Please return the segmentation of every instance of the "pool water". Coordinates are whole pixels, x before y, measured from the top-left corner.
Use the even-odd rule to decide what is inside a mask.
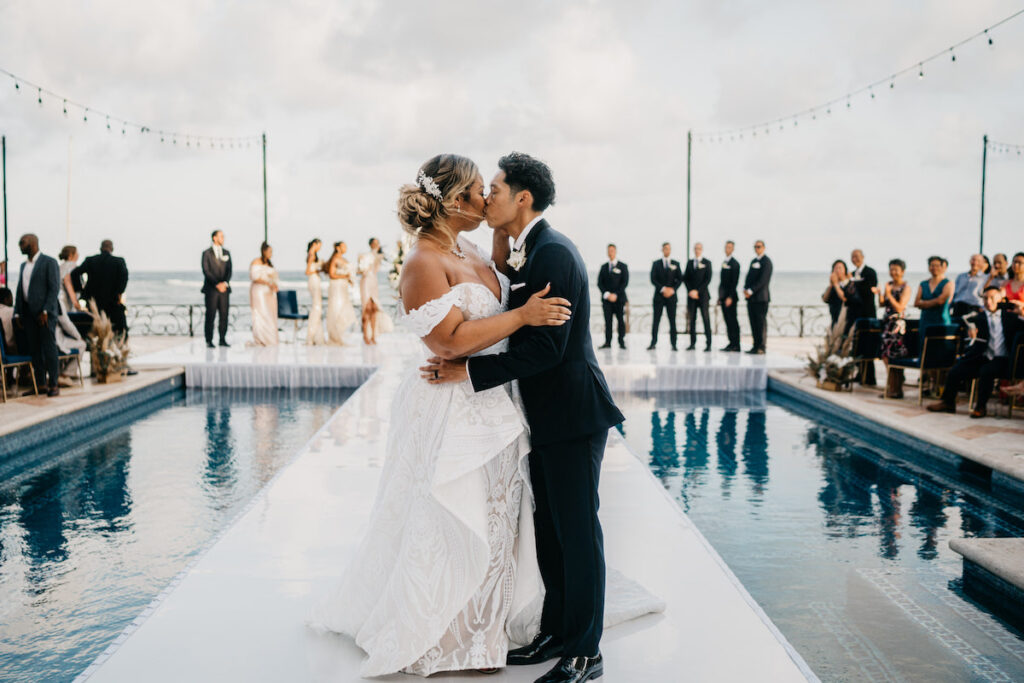
[[[69,681],[86,668],[145,607],[243,508],[301,448],[351,394],[351,390],[191,390],[172,393],[153,402],[149,413],[126,424],[112,424],[102,437],[65,452],[48,455],[49,464],[0,483],[0,681]]]
[[[1024,681],[1024,639],[1019,629],[994,617],[964,595],[958,586],[962,559],[948,548],[950,538],[1024,536],[1022,511],[1009,509],[962,481],[943,480],[914,465],[914,455],[831,428],[827,415],[811,413],[772,394],[714,394],[683,393],[645,396],[629,394],[616,397],[627,418],[622,431],[632,450],[642,458],[787,638],[823,681]]]

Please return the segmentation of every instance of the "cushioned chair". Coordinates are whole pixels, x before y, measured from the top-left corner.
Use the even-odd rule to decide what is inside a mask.
[[[925,378],[929,375],[936,376],[940,373],[951,369],[956,362],[960,338],[957,325],[928,326],[922,333],[921,353],[918,357],[897,359],[890,361],[888,370],[890,374],[896,369],[918,369],[921,373],[919,396],[919,405],[923,404]]]
[[[1009,379],[1011,383],[1015,383],[1024,381],[1024,332],[1018,332],[1015,336],[1010,357],[1010,374]],[[1008,405],[1008,417],[1012,418],[1012,413],[1015,403],[1020,397],[1011,396]]]
[[[299,312],[297,300],[297,294],[295,290],[278,290],[277,295],[278,319],[289,319],[294,321],[294,330],[293,341],[297,341],[298,328],[300,320],[308,320],[308,314],[303,314]]]
[[[31,376],[34,390],[38,395],[38,387],[30,356],[22,355],[8,355],[2,331],[0,331],[0,387],[2,390],[3,401],[7,402],[6,383],[6,372],[7,368],[18,368],[28,366]],[[17,390],[17,386],[15,386],[15,393]]]
[[[58,361],[73,360],[77,359],[77,366],[80,386],[84,388],[84,381],[82,369],[82,359],[78,349],[73,349],[69,354],[58,354]]]
[[[860,318],[854,321],[852,332],[851,357],[858,364],[860,375],[863,377],[867,364],[881,359],[882,329],[880,320],[872,318]]]

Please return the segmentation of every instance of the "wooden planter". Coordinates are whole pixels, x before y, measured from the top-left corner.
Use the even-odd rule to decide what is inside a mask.
[[[817,381],[816,385],[820,389],[837,392],[845,390],[844,385],[831,380],[827,380],[823,381]]]
[[[121,369],[117,371],[104,374],[98,373],[96,375],[96,382],[100,384],[106,384],[123,381],[124,377],[124,373]]]

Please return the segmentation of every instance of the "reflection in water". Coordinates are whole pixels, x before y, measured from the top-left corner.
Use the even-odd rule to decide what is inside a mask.
[[[666,488],[669,488],[669,476],[675,473],[679,467],[679,462],[675,424],[675,413],[671,411],[668,412],[663,425],[660,411],[651,411],[651,428],[652,446],[650,450],[650,466],[655,475],[664,481]]]
[[[737,469],[736,453],[737,439],[737,411],[726,409],[722,417],[716,435],[718,473],[722,476],[721,490],[724,497],[728,497],[732,481]]]
[[[768,441],[766,415],[765,411],[750,411],[747,416],[747,422],[742,451],[745,468],[745,474],[754,485],[752,491],[760,498],[769,479],[768,456]]]
[[[231,411],[228,405],[210,405],[206,411],[206,465],[204,469],[204,478],[209,493],[218,503],[218,507],[223,508],[232,502],[232,490],[236,482],[234,443],[234,437],[231,431]]]

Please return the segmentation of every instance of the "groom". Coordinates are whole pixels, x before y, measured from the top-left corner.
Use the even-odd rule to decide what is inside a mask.
[[[598,481],[609,428],[625,420],[613,401],[595,356],[589,321],[590,307],[587,268],[573,243],[543,220],[542,212],[555,201],[555,187],[549,167],[528,155],[514,152],[498,160],[499,171],[492,182],[486,206],[486,220],[495,231],[495,246],[507,248],[508,237],[516,241],[504,269],[511,279],[510,308],[522,306],[532,294],[551,284],[551,295],[569,299],[573,317],[562,327],[524,327],[512,335],[508,352],[455,361],[431,360],[427,370],[437,370],[440,381],[470,381],[477,392],[518,380],[531,434],[530,474],[536,505],[535,520],[538,561],[546,591],[539,635],[530,645],[508,652],[508,665],[536,664],[559,656],[558,664],[535,683],[581,683],[603,675],[603,662],[599,649],[603,625],[605,570],[602,533],[598,517]]]

